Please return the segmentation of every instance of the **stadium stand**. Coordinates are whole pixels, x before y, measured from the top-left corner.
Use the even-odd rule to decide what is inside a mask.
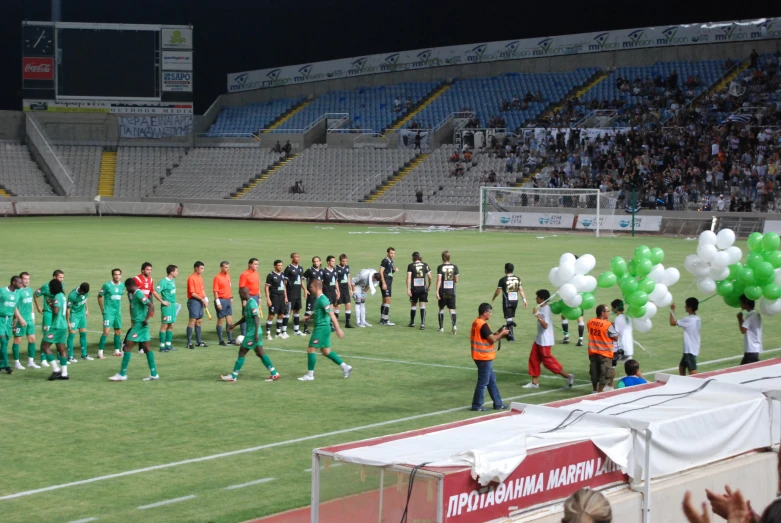
[[[54,192],[51,186],[46,182],[43,174],[31,157],[27,146],[16,143],[0,143],[0,185],[9,195],[24,196],[54,196]]]
[[[353,202],[362,201],[373,191],[380,187],[414,159],[416,155],[414,151],[407,149],[344,149],[330,148],[325,145],[314,145],[299,155],[264,181],[246,193],[242,199],[267,200]],[[303,192],[292,192],[297,181],[302,183]]]
[[[206,134],[207,137],[214,137],[229,134],[239,134],[256,133],[261,129],[266,129],[276,121],[283,117],[296,107],[304,98],[297,99],[281,99],[264,102],[250,103],[244,106],[228,107],[221,112]]]
[[[181,158],[179,166],[173,169],[171,174],[154,190],[153,197],[203,198],[228,198],[231,194],[280,160],[280,155],[264,149],[254,148],[220,147],[218,148],[199,148],[191,149],[188,154]]]
[[[114,192],[114,196],[120,197],[139,198],[149,196],[154,190],[171,171],[178,166],[181,159],[186,153],[185,148],[175,147],[120,147],[117,152],[117,165]]]
[[[55,153],[68,170],[74,181],[74,185],[70,196],[76,196],[93,197],[97,195],[98,185],[100,174],[100,168],[102,153],[102,148],[95,146],[56,146]]]

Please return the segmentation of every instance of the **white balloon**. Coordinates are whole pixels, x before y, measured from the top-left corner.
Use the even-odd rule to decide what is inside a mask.
[[[579,294],[574,295],[576,296],[566,299],[563,300],[567,306],[574,308],[575,308],[579,307],[582,303],[582,296]]]
[[[570,263],[574,263],[576,260],[574,254],[570,253],[565,253],[561,255],[559,262],[559,266]]]
[[[775,276],[774,281],[777,285],[781,285],[781,268],[777,268],[779,269],[775,269]]]
[[[716,235],[716,246],[720,249],[726,249],[733,245],[735,241],[736,237],[734,232],[730,229],[723,229]]]
[[[654,316],[655,316],[658,310],[656,305],[650,301],[645,305],[646,309],[646,313],[639,319],[650,319]]]
[[[729,278],[730,270],[727,266],[719,271],[715,269],[711,269],[710,277],[718,282],[725,280]]]
[[[586,284],[585,276],[577,274],[569,281],[570,284],[574,285],[578,292],[583,292]]]
[[[781,299],[776,299],[778,300],[770,301],[768,304],[768,309],[771,313],[771,315],[775,315],[776,314],[781,313]]]
[[[633,319],[633,328],[639,332],[644,333],[649,332],[653,325],[651,319]]]
[[[668,294],[668,287],[664,284],[657,284],[652,292],[648,295],[649,301],[654,302],[658,307],[660,301]]]
[[[694,273],[694,269],[697,265],[701,263],[699,256],[695,254],[691,254],[686,256],[684,263],[684,267],[691,273]]]
[[[716,284],[714,280],[709,277],[698,279],[697,284],[698,289],[704,293],[711,293],[715,292],[716,288]]]
[[[582,292],[593,292],[597,287],[597,279],[594,277],[589,275],[585,275],[587,276],[584,276],[586,283]]]
[[[584,275],[593,270],[596,264],[596,261],[594,256],[590,254],[585,254],[575,261],[575,270],[576,274]]]
[[[558,275],[559,281],[563,283],[569,282],[575,274],[575,263],[566,263],[559,266]]]
[[[709,276],[710,272],[710,268],[709,264],[702,262],[695,267],[693,274],[699,279]]]
[[[576,287],[570,283],[565,283],[559,288],[558,293],[561,298],[565,301],[573,298],[578,292]]]
[[[742,251],[739,247],[735,246],[731,246],[724,251],[729,255],[730,259],[730,264],[740,263],[742,256]]]
[[[563,282],[560,281],[558,274],[559,270],[558,267],[553,267],[549,272],[549,280],[551,284],[555,287],[557,287],[561,286]]]
[[[664,279],[663,277],[662,283],[668,287],[675,285],[679,281],[680,277],[680,273],[678,269],[673,267],[665,269]]]
[[[699,245],[711,245],[715,246],[717,242],[717,235],[710,230],[706,230],[701,233],[699,237]]]
[[[665,269],[663,264],[658,264],[653,267],[651,273],[649,273],[648,278],[649,278],[656,283],[662,283],[664,275]]]
[[[673,298],[672,294],[668,291],[666,295],[661,299],[654,303],[659,307],[665,307],[669,306],[672,302]]]
[[[771,310],[771,302],[766,299],[763,298],[759,303],[759,307],[761,314],[767,317],[772,316],[773,314]]]
[[[710,263],[712,268],[723,268],[727,267],[730,263],[730,256],[728,252],[724,251],[718,251],[714,256]]]
[[[703,262],[710,263],[719,251],[714,244],[700,244],[697,249],[697,254]]]

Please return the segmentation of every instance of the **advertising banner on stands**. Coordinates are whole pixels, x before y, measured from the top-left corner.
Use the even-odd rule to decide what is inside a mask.
[[[184,71],[179,72],[165,71],[163,73],[163,79],[162,88],[163,92],[192,92],[193,88],[193,73]]]
[[[162,66],[163,70],[182,70],[191,71],[193,68],[193,53],[190,51],[162,51]]]
[[[163,49],[193,49],[193,44],[192,39],[193,35],[193,31],[190,29],[174,28],[162,28],[161,33],[162,41],[161,39]]]
[[[549,213],[534,213],[488,212],[486,218],[485,226],[508,227],[543,228],[549,228],[572,229],[575,218],[575,214]]]
[[[141,102],[137,103],[117,101],[80,101],[58,102],[51,100],[24,99],[23,104],[24,111],[73,112],[125,114],[136,115],[193,115],[193,104],[189,102]]]
[[[54,59],[50,57],[23,57],[22,70],[22,76],[23,80],[54,80]]]
[[[632,231],[632,217],[629,215],[614,215],[600,215],[599,224],[600,230],[628,231]],[[662,216],[635,215],[635,225],[634,230],[644,232],[657,232],[661,231]],[[597,224],[596,215],[590,214],[582,214],[577,217],[576,229],[581,230],[595,230]]]
[[[624,50],[727,42],[752,41],[781,38],[781,18],[763,18],[756,20],[662,26],[503,41],[433,48],[426,48],[400,52],[370,55],[266,69],[232,73],[227,76],[227,89],[229,93],[348,77],[390,72],[422,69],[453,65],[522,59],[540,58]]]
[[[781,234],[781,221],[773,220],[765,220],[764,229],[763,233],[773,232]]]
[[[192,133],[192,126],[193,120],[191,115],[182,115],[180,116],[155,116],[119,117],[120,135],[123,138],[154,138],[154,139],[186,136]]]

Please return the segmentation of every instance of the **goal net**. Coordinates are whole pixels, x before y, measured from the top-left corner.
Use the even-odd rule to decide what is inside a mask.
[[[615,214],[616,207],[620,205],[618,192],[602,192],[598,189],[566,189],[513,187],[481,187],[480,206],[480,231],[500,228],[507,229],[521,229],[592,230],[598,236],[612,231],[621,227]]]

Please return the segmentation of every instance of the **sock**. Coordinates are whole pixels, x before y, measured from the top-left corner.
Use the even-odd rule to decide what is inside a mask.
[[[188,346],[192,344],[192,336],[193,330],[192,328],[188,326],[186,330],[187,342]]]
[[[224,343],[223,336],[223,328],[221,325],[217,325],[216,327],[216,331],[218,336],[218,339],[220,343]]]
[[[300,318],[299,314],[295,313],[293,317],[294,329],[295,332],[299,332]]]
[[[583,338],[585,326],[584,322],[580,321],[578,323],[578,330],[579,338]]]
[[[28,342],[28,357],[30,360],[34,360],[36,352],[36,343],[34,342]]]
[[[338,322],[340,314],[340,311],[338,310],[334,310],[334,312],[337,322]]]
[[[269,357],[269,356],[264,353],[262,357],[261,356],[261,360],[266,367],[271,373],[272,376],[278,374],[271,361]]]
[[[440,329],[443,329],[444,315],[444,309],[441,309],[438,314],[438,318],[439,326]]]
[[[239,372],[243,366],[245,362],[245,357],[239,357],[236,361],[232,375],[235,380],[238,376]]]
[[[509,338],[510,337],[513,337],[513,328],[512,326],[513,318],[511,317],[507,318],[506,319],[506,324],[509,330],[510,334]]]
[[[0,338],[0,367],[9,367],[8,361],[8,357],[7,348],[8,342],[7,338],[3,337],[4,338]]]
[[[416,313],[417,311],[416,307],[412,306],[410,312],[410,324],[414,324],[415,320]]]
[[[50,365],[54,373],[57,373],[61,371],[61,369],[60,365],[58,361],[55,357],[54,354],[47,354],[46,358]]]
[[[172,346],[173,331],[167,330],[166,333],[166,338],[165,345],[166,343],[166,348],[170,349]]]
[[[307,364],[308,370],[310,373],[314,371],[316,364],[317,356],[316,358],[316,353],[307,353]]]
[[[455,327],[457,322],[457,315],[455,310],[451,311],[451,318],[452,326]]]
[[[121,336],[115,334],[113,338],[113,340],[115,352],[119,352],[121,348]]]
[[[422,305],[420,309],[421,325],[424,325],[425,323],[426,312],[426,308],[423,306]]]
[[[381,304],[381,308],[380,321],[384,321],[385,319],[385,303]]]
[[[125,351],[123,355],[120,373],[121,376],[126,376],[127,374],[127,369],[132,355],[132,351]]]
[[[328,360],[329,359],[340,366],[344,363],[343,361],[338,355],[338,354],[332,351],[327,355]]]
[[[13,359],[17,362],[19,361],[19,356],[20,352],[19,345],[15,343],[12,346]]]
[[[69,332],[67,339],[67,349],[68,359],[73,358],[74,348],[74,344],[75,334]]]
[[[278,336],[281,332],[282,324],[282,320],[278,319],[276,321],[276,333]]]
[[[346,325],[350,325],[351,323],[351,312],[352,311],[349,310],[345,311],[346,321]]]
[[[202,335],[201,326],[196,325],[195,327],[195,331],[196,341],[199,345],[202,343],[201,333]]]
[[[150,350],[150,351],[146,353],[147,362],[150,370],[151,376],[157,376],[157,371],[155,363],[154,353]]]
[[[283,316],[282,326],[282,330],[283,332],[287,332],[287,328],[289,323],[289,314],[288,316],[287,314]]]
[[[564,337],[568,337],[569,336],[568,331],[568,320],[564,319],[563,319],[561,323],[563,332],[564,333]]]
[[[79,335],[80,344],[81,350],[81,354],[82,358],[85,358],[88,354],[87,348],[88,348],[87,340],[87,336],[86,332],[80,332]]]
[[[168,331],[160,331],[159,334],[160,349],[162,350],[166,348],[165,340],[166,338],[166,332]]]
[[[107,337],[104,333],[100,338],[99,345],[99,353],[102,354],[103,350],[104,350],[107,339]]]
[[[271,320],[267,320],[266,325],[266,331],[269,335],[271,332],[273,322]]]
[[[68,364],[68,358],[64,357],[60,357],[60,364],[61,368],[60,373],[61,371],[62,376],[68,376],[68,368],[67,370]]]

